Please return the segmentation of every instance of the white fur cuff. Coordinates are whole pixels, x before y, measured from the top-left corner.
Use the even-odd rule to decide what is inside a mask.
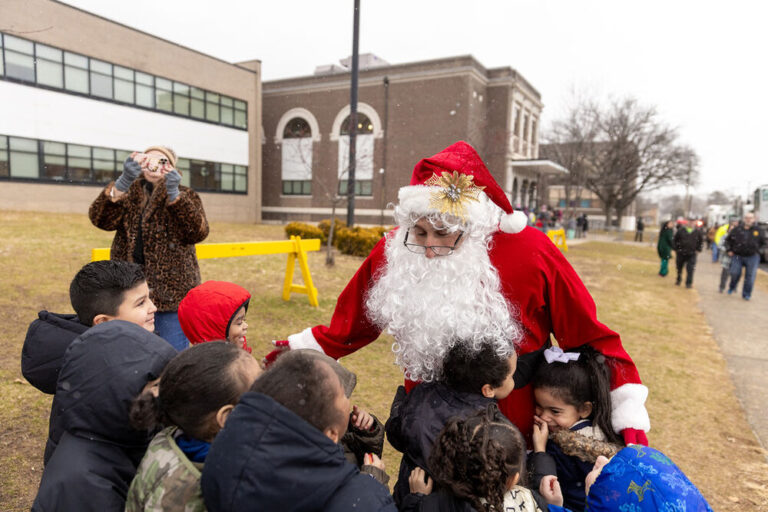
[[[612,411],[612,424],[615,432],[619,433],[626,428],[631,428],[647,432],[650,431],[650,420],[646,409],[644,405],[648,395],[648,388],[641,384],[625,384],[611,391]]]
[[[325,353],[321,347],[313,335],[311,329],[313,328],[308,328],[299,333],[288,336],[289,345],[292,350],[305,349],[310,349]]]

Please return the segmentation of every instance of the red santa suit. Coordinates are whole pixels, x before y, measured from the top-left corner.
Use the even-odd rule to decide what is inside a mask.
[[[415,188],[424,183],[424,177],[417,174],[466,169],[466,159],[473,163],[474,181],[486,187],[484,192],[508,214],[501,217],[500,230],[492,235],[489,252],[490,262],[498,273],[504,298],[517,310],[517,320],[522,326],[522,339],[517,346],[518,357],[548,346],[552,334],[561,348],[566,351],[586,343],[607,357],[612,369],[612,422],[617,432],[625,431],[625,439],[632,442],[647,442],[643,432],[651,428],[644,404],[648,390],[641,383],[637,369],[622,345],[619,335],[597,320],[595,303],[579,277],[557,247],[539,230],[525,226],[525,219],[512,214],[511,206],[473,149],[465,143],[460,142],[417,165],[411,186],[401,189],[400,201],[412,201]],[[365,260],[339,297],[329,326],[316,326],[289,337],[290,348],[319,348],[331,357],[339,358],[352,353],[377,339],[382,330],[369,319],[365,309],[366,296],[386,264],[386,240],[382,239]],[[528,384],[499,402],[500,409],[528,438],[532,429],[534,406],[532,387]],[[462,157],[456,160],[456,152]]]

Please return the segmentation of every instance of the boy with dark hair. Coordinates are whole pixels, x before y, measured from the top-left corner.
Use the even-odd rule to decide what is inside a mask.
[[[55,394],[57,380],[65,352],[74,339],[94,325],[116,319],[124,320],[138,325],[151,332],[154,330],[154,315],[156,308],[149,297],[149,291],[145,277],[139,265],[123,261],[95,261],[87,264],[76,274],[70,286],[70,300],[75,314],[57,314],[44,311],[39,312],[38,318],[30,324],[23,347],[21,361],[23,375],[32,385],[45,393]]]
[[[347,461],[339,444],[347,429],[351,407],[347,394],[354,386],[354,375],[328,356],[309,350],[296,350],[281,356],[253,385],[250,392],[244,394],[228,419],[226,426],[214,440],[202,473],[202,490],[207,509],[212,512],[252,509],[335,512],[353,509],[363,511],[396,511],[387,488]]]
[[[514,388],[514,375],[517,365],[517,358],[514,347],[510,345],[506,353],[499,355],[490,340],[456,340],[445,357],[436,381],[420,384],[406,394],[405,387],[399,386],[385,428],[387,438],[392,446],[403,454],[398,476],[393,492],[395,502],[401,507],[403,499],[410,493],[408,478],[416,467],[425,468],[435,441],[446,423],[452,418],[465,418],[508,396]],[[499,421],[509,421],[496,409]]]

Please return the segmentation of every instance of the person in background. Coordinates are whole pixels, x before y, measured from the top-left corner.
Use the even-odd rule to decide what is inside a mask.
[[[672,220],[668,220],[663,224],[659,234],[657,246],[657,252],[661,260],[659,275],[664,278],[668,273],[668,264],[673,247],[674,229],[674,223]]]
[[[712,251],[712,263],[716,263],[718,261],[722,246],[724,237],[725,237],[730,229],[730,223],[726,222],[720,226],[716,230],[713,238]]]
[[[760,252],[766,243],[765,235],[761,227],[755,225],[755,215],[750,211],[744,215],[743,222],[729,232],[725,240],[725,247],[732,259],[730,269],[731,279],[728,291],[729,296],[736,290],[742,271],[742,266],[745,270],[741,297],[745,300],[750,300],[758,265],[760,261]]]
[[[686,270],[686,288],[691,288],[696,264],[697,253],[702,251],[703,247],[703,237],[700,230],[696,226],[696,220],[692,218],[679,227],[673,238],[673,247],[676,253],[677,278],[675,284],[679,286],[681,283],[683,266]]]
[[[643,233],[645,225],[642,217],[637,217],[636,226],[636,230],[634,240],[636,242],[642,242],[643,240]]]
[[[731,274],[730,273],[731,257],[725,249],[725,245],[726,235],[739,224],[738,219],[733,218],[728,224],[724,225],[726,228],[719,241],[719,248],[721,267],[721,274],[719,286],[719,293],[723,293],[727,285]]]
[[[112,243],[110,259],[139,263],[147,277],[152,299],[158,309],[155,318],[155,332],[179,350],[186,348],[189,343],[179,324],[177,313],[178,304],[188,291],[200,283],[200,273],[194,245],[207,238],[209,227],[201,200],[193,190],[180,184],[181,176],[176,167],[177,159],[175,151],[163,146],[151,146],[142,153],[134,153],[124,162],[123,171],[116,181],[107,185],[90,206],[89,217],[94,226],[104,230],[116,232]]]

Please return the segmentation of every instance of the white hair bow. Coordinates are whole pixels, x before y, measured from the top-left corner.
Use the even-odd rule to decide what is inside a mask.
[[[553,346],[549,348],[544,350],[544,356],[547,362],[547,363],[558,362],[567,363],[570,361],[575,361],[579,359],[580,354],[575,352],[565,352],[560,348],[556,346]]]

